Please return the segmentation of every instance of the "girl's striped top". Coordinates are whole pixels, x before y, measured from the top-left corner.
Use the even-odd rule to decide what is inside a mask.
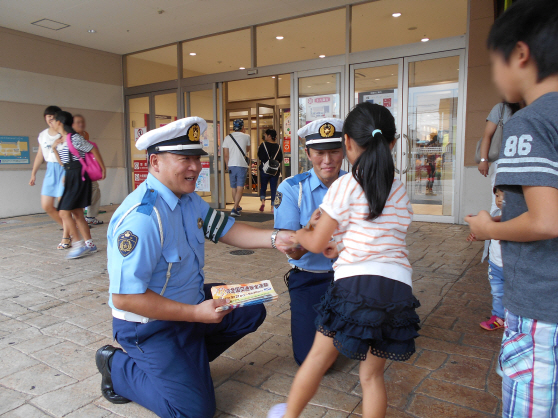
[[[339,223],[333,237],[336,242],[339,256],[334,266],[336,280],[347,277],[359,275],[379,275],[411,285],[412,268],[408,260],[408,251],[406,247],[406,234],[412,219],[413,211],[404,185],[400,180],[395,179],[388,199],[381,215],[377,218],[371,221],[367,219],[369,215],[369,207],[364,191],[350,172],[335,181],[329,189],[319,208]]]
[[[82,136],[76,133],[77,134],[72,134],[71,139],[72,143],[78,152],[80,156],[80,158],[84,158],[85,153],[89,152],[93,149],[93,145],[89,142]],[[71,161],[79,161],[79,158],[70,153],[65,137],[65,141],[61,144],[57,146],[57,150],[59,154],[61,160],[63,164],[67,164]]]

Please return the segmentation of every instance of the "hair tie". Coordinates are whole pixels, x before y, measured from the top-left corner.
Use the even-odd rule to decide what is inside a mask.
[[[378,129],[376,129],[372,131],[372,136],[373,138],[376,134],[377,133],[383,134],[382,133],[382,131]]]

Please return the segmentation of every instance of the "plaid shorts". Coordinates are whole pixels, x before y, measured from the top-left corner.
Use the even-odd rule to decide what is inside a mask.
[[[503,411],[502,418],[558,418],[558,324],[548,323],[518,316],[506,310],[505,329],[499,359],[499,365],[503,373],[502,391]]]

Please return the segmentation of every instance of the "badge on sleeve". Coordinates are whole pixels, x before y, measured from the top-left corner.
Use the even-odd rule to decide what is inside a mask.
[[[136,246],[138,242],[138,237],[128,230],[118,236],[118,241],[117,239],[118,247],[119,251],[123,257],[125,257],[132,253]]]
[[[201,217],[199,217],[197,223],[198,229],[201,229],[203,226],[203,221]]]
[[[274,207],[277,209],[280,205],[282,201],[282,193],[280,192],[276,192],[276,196],[274,202]]]

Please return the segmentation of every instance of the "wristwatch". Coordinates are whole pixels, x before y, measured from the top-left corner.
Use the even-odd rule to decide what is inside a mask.
[[[273,249],[277,249],[276,244],[276,238],[280,230],[276,229],[272,232],[271,237],[271,245]]]
[[[481,158],[480,161],[481,162],[489,162],[489,160],[485,158]]]

